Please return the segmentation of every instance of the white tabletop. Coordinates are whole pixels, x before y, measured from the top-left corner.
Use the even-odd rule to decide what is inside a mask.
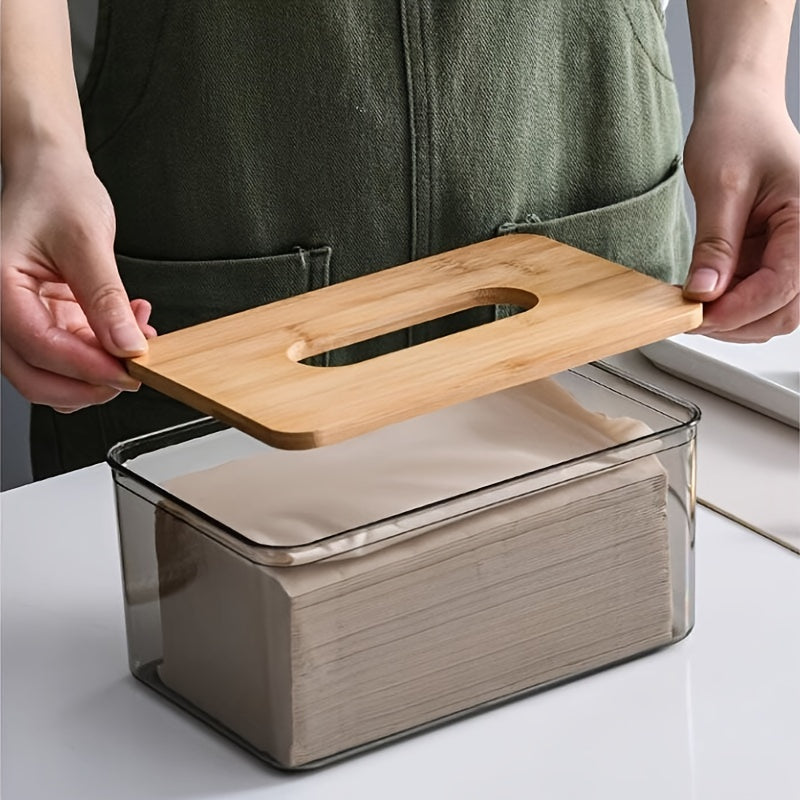
[[[703,410],[698,435],[698,457],[697,498],[706,505],[768,537],[780,542],[800,555],[800,436],[798,430],[666,373],[657,368],[638,352],[633,351],[614,357],[609,361],[640,379],[697,404]]]
[[[771,799],[800,798],[800,557],[702,508],[697,521],[697,627],[687,640],[649,656],[312,773],[288,775],[270,769],[134,680],[127,671],[117,541],[110,475],[103,465],[5,493],[2,499],[2,800],[209,798],[500,798]]]

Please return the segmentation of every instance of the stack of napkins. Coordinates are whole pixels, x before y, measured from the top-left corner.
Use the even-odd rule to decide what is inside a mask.
[[[236,538],[192,521],[177,507],[163,502],[155,515],[164,657],[158,673],[165,685],[281,764],[295,767],[545,683],[580,674],[669,642],[672,637],[672,606],[666,513],[667,473],[653,456],[626,462],[598,458],[598,469],[574,479],[574,460],[643,435],[642,423],[589,413],[551,379],[471,401],[320,450],[293,452],[269,450],[168,481],[166,490],[242,535]],[[572,459],[551,487],[474,511],[470,492]],[[363,527],[423,507],[426,526],[378,540]],[[262,554],[277,546],[286,566],[266,566]],[[349,536],[352,550],[341,552]]]

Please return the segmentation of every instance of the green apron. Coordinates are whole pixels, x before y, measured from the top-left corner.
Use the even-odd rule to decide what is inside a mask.
[[[97,173],[109,191],[117,213],[117,261],[129,295],[152,301],[152,323],[161,333],[507,232],[539,232],[673,282],[681,281],[689,261],[689,241],[680,170],[681,128],[659,0],[333,0],[315,5],[292,0],[170,0],[104,0],[101,4],[93,63],[82,94],[87,142]],[[31,414],[34,473],[41,477],[98,462],[114,442],[190,419],[193,411],[146,389],[67,416],[37,405]],[[327,364],[344,363],[493,319],[508,310],[484,308],[396,333],[328,356]]]

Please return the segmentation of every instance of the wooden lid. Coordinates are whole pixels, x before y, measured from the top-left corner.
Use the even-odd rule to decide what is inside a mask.
[[[702,322],[702,305],[683,300],[681,289],[544,237],[513,233],[151,339],[148,354],[128,361],[129,372],[148,386],[226,422],[271,445],[287,449],[304,449],[334,443],[401,420],[540,378],[693,329]],[[471,307],[495,303],[520,305],[529,309],[519,314],[356,364],[331,367],[301,365],[303,359]]]

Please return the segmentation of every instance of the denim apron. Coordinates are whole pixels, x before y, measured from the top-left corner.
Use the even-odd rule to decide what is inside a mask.
[[[110,193],[117,214],[116,260],[130,297],[145,297],[153,303],[152,324],[162,333],[508,232],[538,232],[672,282],[681,282],[688,265],[690,246],[680,171],[681,129],[660,0],[339,0],[313,4],[290,0],[103,0],[100,9],[93,62],[82,93],[87,144],[97,173]],[[32,413],[32,452],[35,475],[41,477],[98,462],[114,442],[191,419],[196,413],[146,388],[67,416],[37,405]],[[346,363],[490,320],[509,310],[485,307],[398,332],[324,357],[327,364]]]

